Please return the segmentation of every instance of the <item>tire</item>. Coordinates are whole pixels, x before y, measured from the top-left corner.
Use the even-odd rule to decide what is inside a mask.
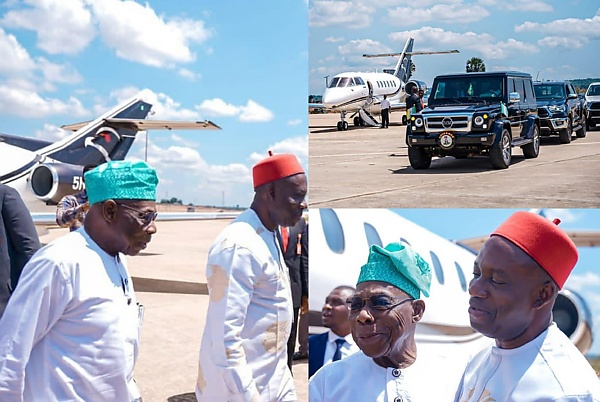
[[[416,170],[428,169],[430,167],[432,159],[431,155],[428,155],[423,148],[413,147],[408,147],[408,154],[410,163],[412,168]]]
[[[407,118],[405,113],[402,117],[402,125],[407,125]]]
[[[355,127],[359,127],[360,125],[360,118],[357,116],[355,116],[353,120],[353,123]]]
[[[344,131],[348,130],[348,122],[344,121],[342,123],[342,130]]]
[[[523,155],[527,158],[534,158],[538,157],[539,153],[540,141],[540,135],[539,128],[536,124],[534,126],[533,142],[522,146]]]
[[[511,137],[509,132],[507,129],[503,129],[500,140],[497,144],[492,145],[490,149],[490,160],[491,164],[494,169],[504,169],[508,168],[511,162],[512,157],[511,142]]]
[[[581,126],[579,130],[576,131],[576,134],[577,138],[584,138],[586,137],[587,123],[586,119],[585,114],[581,116],[580,122]]]
[[[572,121],[569,117],[568,121],[568,125],[567,128],[559,131],[559,139],[560,143],[565,144],[569,143],[571,142],[572,130]]]
[[[340,120],[337,124],[337,129],[338,131],[342,131],[342,123]]]

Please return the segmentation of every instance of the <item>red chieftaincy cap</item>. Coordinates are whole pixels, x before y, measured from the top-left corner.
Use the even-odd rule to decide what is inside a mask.
[[[497,235],[507,239],[519,247],[537,262],[553,279],[561,289],[578,260],[578,252],[576,246],[566,233],[558,227],[559,219],[551,221],[535,213],[520,211],[512,215],[495,230],[491,236]]]
[[[291,154],[281,154],[273,155],[271,151],[269,151],[269,157],[266,158],[257,163],[253,168],[253,175],[254,189],[264,184],[283,178],[297,174],[304,173],[303,169],[295,155]]]

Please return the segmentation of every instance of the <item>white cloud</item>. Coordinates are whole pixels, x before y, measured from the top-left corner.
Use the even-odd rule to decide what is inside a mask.
[[[274,117],[274,113],[265,107],[259,104],[252,100],[248,100],[246,106],[241,106],[241,113],[239,117],[240,121],[245,122],[264,122],[271,121]]]
[[[600,39],[600,15],[598,12],[594,17],[584,19],[570,18],[552,21],[547,23],[526,22],[515,27],[515,32],[537,32],[550,34],[551,35],[538,41],[539,45],[553,48],[559,47],[567,49],[572,48],[579,48],[585,45],[590,41]]]
[[[41,130],[36,130],[34,134],[36,138],[54,142],[65,138],[74,132],[65,130],[64,130],[57,126],[50,124],[46,123]]]
[[[0,22],[4,26],[14,28],[22,28],[35,31],[37,35],[37,46],[46,52],[52,54],[76,54],[85,48],[93,39],[95,35],[95,30],[91,14],[82,0],[46,0],[42,1],[27,0],[23,2],[31,7],[8,11]]]
[[[339,1],[312,1],[312,5],[309,9],[309,27],[320,27],[340,25],[350,29],[362,29],[370,26],[372,21],[371,14],[375,13],[375,8],[369,5],[364,4],[361,2]]]
[[[59,114],[66,115],[70,117],[80,117],[87,116],[89,113],[83,106],[79,100],[71,96],[66,102],[58,99],[48,98],[44,98],[34,91],[22,88],[0,84],[0,109],[5,114],[13,115],[28,118],[41,118]]]
[[[413,37],[420,45],[420,50],[432,49],[433,50],[439,50],[445,47],[456,48],[464,52],[465,49],[469,49],[478,53],[485,59],[505,59],[511,57],[515,57],[522,54],[530,54],[540,52],[536,46],[510,38],[504,41],[498,41],[492,36],[486,33],[479,33],[471,32],[459,33],[426,26],[415,30],[390,33],[389,36],[390,40],[404,43],[408,37]]]
[[[71,84],[80,83],[83,78],[70,64],[57,64],[41,57],[36,59],[38,66],[42,73],[46,81],[57,83],[64,83]]]
[[[501,9],[509,11],[516,11],[539,12],[550,12],[554,11],[553,6],[549,4],[545,1],[537,0],[507,0],[500,2],[496,0],[480,0],[479,3],[481,6],[502,8]]]
[[[299,136],[295,137],[287,138],[272,145],[262,152],[255,152],[250,155],[249,160],[250,164],[253,165],[267,156],[269,150],[275,154],[286,153],[290,153],[295,155],[306,171],[308,163],[308,136]]]
[[[486,8],[473,4],[468,5],[462,4],[436,4],[428,8],[424,9],[417,6],[403,7],[399,7],[389,10],[386,21],[392,25],[400,25],[404,26],[411,25],[420,25],[426,22],[433,21],[437,23],[452,22],[468,23],[482,20],[491,14]]]
[[[0,27],[0,60],[10,60],[10,62],[4,62],[0,63],[0,74],[22,74],[33,69],[35,66],[34,62],[25,48],[23,48],[14,35],[8,34]]]
[[[288,125],[293,126],[300,125],[298,124],[302,123],[302,119],[292,119],[294,120],[289,120],[287,123]]]
[[[191,81],[195,81],[199,79],[202,75],[198,73],[196,73],[188,69],[182,68],[180,68],[178,72],[180,76],[181,76]]]
[[[171,67],[176,63],[187,63],[195,60],[196,56],[190,49],[190,43],[203,43],[212,36],[212,31],[206,28],[204,22],[200,20],[173,18],[167,19],[157,15],[148,4],[144,6],[134,1],[107,0],[99,1],[86,0],[90,5],[98,22],[101,37],[108,47],[114,48],[118,56],[125,59],[156,67]]]
[[[226,103],[225,101],[219,98],[215,98],[213,99],[208,99],[203,101],[200,105],[196,106],[196,109],[200,111],[204,115],[211,117],[229,117],[238,115],[240,112],[240,107],[235,105]]]
[[[336,43],[340,42],[344,40],[344,37],[335,37],[331,36],[324,39],[325,42]]]
[[[392,49],[385,45],[377,41],[370,39],[359,39],[357,40],[351,40],[345,44],[338,46],[337,50],[342,59],[342,62],[346,64],[351,68],[366,66],[382,65],[382,59],[378,58],[364,58],[362,54],[367,54],[388,53],[392,52]],[[343,70],[337,70],[338,73]]]
[[[582,274],[574,274],[570,275],[565,285],[566,288],[580,292],[587,288],[592,287],[600,286],[600,274],[592,272],[587,272]]]

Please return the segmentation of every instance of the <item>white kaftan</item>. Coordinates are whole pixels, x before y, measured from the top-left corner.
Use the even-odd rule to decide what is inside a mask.
[[[600,401],[600,381],[585,358],[554,323],[549,328],[532,341],[518,348],[512,349],[502,349],[495,346],[485,349],[475,356],[466,368],[455,400],[460,402],[483,401],[505,401],[524,402],[547,401]]]
[[[265,228],[254,210],[248,208],[223,230],[210,248],[207,265],[207,278],[209,293],[209,303],[200,351],[198,379],[196,386],[196,395],[199,402],[232,401],[295,401],[296,397],[292,378],[287,363],[287,345],[293,318],[291,293],[287,267],[283,259],[276,237],[276,233]]]
[[[451,401],[454,396],[460,373],[456,374],[456,370],[451,370],[451,363],[442,357],[438,360],[433,360],[417,354],[417,359],[414,364],[404,369],[382,368],[360,350],[350,356],[324,366],[311,377],[309,384],[309,402],[354,402],[358,401],[379,402],[435,402]]]
[[[25,266],[16,289],[0,322],[0,401],[52,402],[57,401],[92,401],[129,402],[139,397],[139,391],[132,378],[139,345],[139,326],[138,309],[130,278],[122,256],[109,256],[81,228],[54,241],[38,251]]]

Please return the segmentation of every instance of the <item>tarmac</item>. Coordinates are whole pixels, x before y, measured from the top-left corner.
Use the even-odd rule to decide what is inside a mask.
[[[134,257],[127,257],[128,266],[138,301],[145,306],[140,353],[135,369],[135,378],[145,402],[181,402],[196,401],[194,390],[197,374],[199,347],[205,323],[205,314],[209,302],[206,282],[205,266],[209,248],[213,240],[231,220],[205,220],[178,222],[157,222],[157,230],[146,250]],[[294,362],[293,370],[299,402],[308,401],[308,360]],[[67,233],[68,229],[52,229],[40,239],[44,244]]]
[[[600,207],[600,131],[597,127],[584,138],[572,137],[571,144],[560,144],[557,136],[542,137],[539,157],[532,159],[525,159],[520,148],[513,148],[512,164],[506,170],[492,170],[488,157],[476,157],[458,160],[452,157],[434,158],[429,169],[416,171],[410,167],[405,140],[406,126],[400,125],[401,112],[391,114],[391,126],[387,129],[372,127],[350,127],[349,131],[337,131],[336,126],[340,114],[309,114],[309,194],[311,207],[410,208],[487,208],[491,207],[532,208],[579,208]]]

